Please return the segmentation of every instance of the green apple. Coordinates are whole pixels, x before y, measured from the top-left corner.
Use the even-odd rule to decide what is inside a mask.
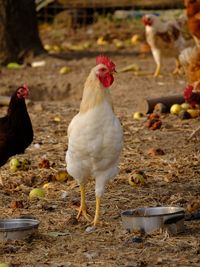
[[[9,267],[10,265],[6,263],[0,263],[0,267]]]
[[[128,180],[130,185],[136,187],[134,186],[143,185],[145,184],[145,178],[142,174],[136,173],[132,174],[134,175],[130,175]]]
[[[21,166],[21,162],[16,158],[12,158],[9,163],[10,169],[12,172],[15,172],[20,169]]]
[[[45,197],[45,191],[41,188],[35,188],[31,190],[29,194],[29,198],[32,199],[37,198],[41,198]]]
[[[191,108],[191,105],[189,103],[185,102],[181,104],[181,108],[184,110],[187,110]]]

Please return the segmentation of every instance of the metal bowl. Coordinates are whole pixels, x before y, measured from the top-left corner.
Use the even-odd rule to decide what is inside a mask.
[[[146,207],[148,208],[142,207],[144,208],[130,209],[122,212],[121,214],[123,227],[128,230],[131,231],[139,231],[148,234],[160,229],[167,228],[173,233],[177,233],[183,231],[184,226],[184,222],[185,212],[183,208],[177,207]]]
[[[38,227],[39,225],[39,221],[35,219],[21,218],[18,218],[14,219],[6,219],[0,220],[0,240],[4,241],[11,240],[15,240],[24,239],[37,232]]]

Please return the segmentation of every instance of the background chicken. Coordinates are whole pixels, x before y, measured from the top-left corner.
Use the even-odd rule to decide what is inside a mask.
[[[113,72],[115,72],[115,65],[110,59],[104,56],[97,56],[96,61],[97,65],[92,69],[85,83],[82,100],[80,106],[80,111],[72,120],[68,128],[68,150],[66,154],[67,172],[77,180],[80,186],[81,196],[81,204],[77,219],[82,214],[89,222],[91,219],[87,212],[85,200],[85,185],[89,177],[93,177],[96,181],[95,187],[96,201],[96,210],[93,222],[94,226],[97,224],[99,218],[100,202],[102,196],[104,192],[106,182],[117,175],[119,158],[123,143],[123,134],[121,125],[118,119],[114,114],[112,104],[109,88],[114,81]]]
[[[152,14],[147,14],[149,15],[144,15],[142,19],[145,26],[146,39],[151,49],[152,54],[156,64],[156,69],[154,73],[154,76],[158,76],[160,74],[161,62],[161,58],[164,54],[168,56],[172,56],[176,58],[176,67],[173,73],[177,73],[179,71],[180,65],[178,58],[178,56],[180,52],[184,47],[185,43],[185,41],[180,31],[180,26],[181,22],[179,22],[176,20],[163,22],[159,17]]]
[[[182,51],[182,52],[179,57],[184,67],[186,76],[188,81],[188,86],[185,88],[184,93],[184,97],[185,101],[189,103],[193,106],[199,106],[200,104],[200,47],[194,47],[189,50],[189,48]],[[190,54],[186,51],[190,50]]]
[[[185,0],[184,3],[185,1],[186,12],[188,20],[188,28],[195,41],[197,46],[200,46],[200,1],[198,0]]]
[[[198,46],[193,48],[184,49],[180,55],[180,60],[184,67],[186,76],[188,81],[188,84],[184,90],[183,96],[184,96],[185,101],[189,103],[192,107],[196,107],[200,109],[200,47]],[[192,132],[189,139],[195,136],[200,130],[200,126]]]
[[[7,115],[1,118],[0,119],[0,166],[4,165],[7,162],[8,158],[16,154],[24,153],[25,149],[30,145],[33,140],[33,131],[31,122],[26,106],[25,99],[28,95],[28,87],[25,85],[18,88],[11,97],[11,99],[8,108]]]

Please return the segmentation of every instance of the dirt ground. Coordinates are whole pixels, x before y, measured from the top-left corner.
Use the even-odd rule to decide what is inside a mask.
[[[62,183],[54,180],[56,172],[61,169],[65,169],[65,154],[67,147],[67,127],[71,119],[78,111],[84,82],[90,70],[95,64],[95,55],[104,52],[112,58],[118,69],[134,63],[141,67],[141,71],[153,73],[155,65],[150,54],[142,55],[130,48],[119,50],[101,48],[78,52],[68,52],[41,57],[34,60],[45,60],[46,66],[35,68],[28,66],[18,70],[2,68],[0,76],[0,86],[1,94],[9,95],[19,84],[28,83],[31,101],[28,105],[28,110],[32,121],[34,132],[34,140],[24,155],[15,156],[20,159],[28,159],[31,163],[28,170],[11,173],[9,166],[9,162],[0,169],[5,185],[0,190],[0,218],[14,218],[24,215],[36,217],[40,222],[38,234],[26,240],[1,242],[0,247],[0,261],[10,263],[13,267],[24,266],[54,267],[79,266],[125,266],[129,267],[162,266],[200,266],[200,226],[199,221],[185,221],[185,231],[179,234],[167,236],[165,231],[149,235],[142,235],[138,242],[138,233],[130,233],[123,229],[120,215],[123,210],[146,206],[180,206],[186,208],[194,204],[198,205],[200,188],[199,174],[200,175],[199,159],[200,141],[198,135],[188,141],[189,136],[199,125],[199,118],[186,120],[182,120],[176,116],[169,114],[161,116],[162,124],[161,128],[154,131],[147,128],[145,120],[133,120],[132,116],[142,98],[163,96],[182,92],[186,82],[184,76],[174,76],[170,73],[173,69],[173,59],[166,58],[163,65],[162,76],[154,78],[150,75],[137,76],[132,72],[118,73],[115,77],[115,81],[111,89],[115,111],[123,125],[124,133],[124,147],[120,163],[120,173],[113,181],[109,183],[103,199],[101,214],[102,223],[94,232],[87,232],[88,225],[84,219],[75,220],[80,199],[79,188],[74,180],[70,179]],[[146,183],[135,187],[131,186],[128,181],[129,176],[139,170],[144,172],[146,176]],[[95,205],[94,180],[87,185],[87,202],[90,212],[94,214]],[[33,188],[45,185],[46,195],[44,199],[29,201],[29,192]],[[159,148],[164,151],[164,155],[156,156],[148,155],[149,148]],[[50,161],[51,168],[47,169],[38,167],[43,158]],[[62,75],[58,72],[63,65],[71,68],[71,72]],[[6,114],[6,107],[0,107],[0,115]],[[15,208],[14,201],[20,201],[21,207]]]

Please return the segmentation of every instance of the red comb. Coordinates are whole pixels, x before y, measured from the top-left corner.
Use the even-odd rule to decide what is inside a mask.
[[[111,72],[115,71],[115,65],[108,57],[103,55],[100,55],[96,57],[96,62],[97,66],[99,64],[104,64]]]

